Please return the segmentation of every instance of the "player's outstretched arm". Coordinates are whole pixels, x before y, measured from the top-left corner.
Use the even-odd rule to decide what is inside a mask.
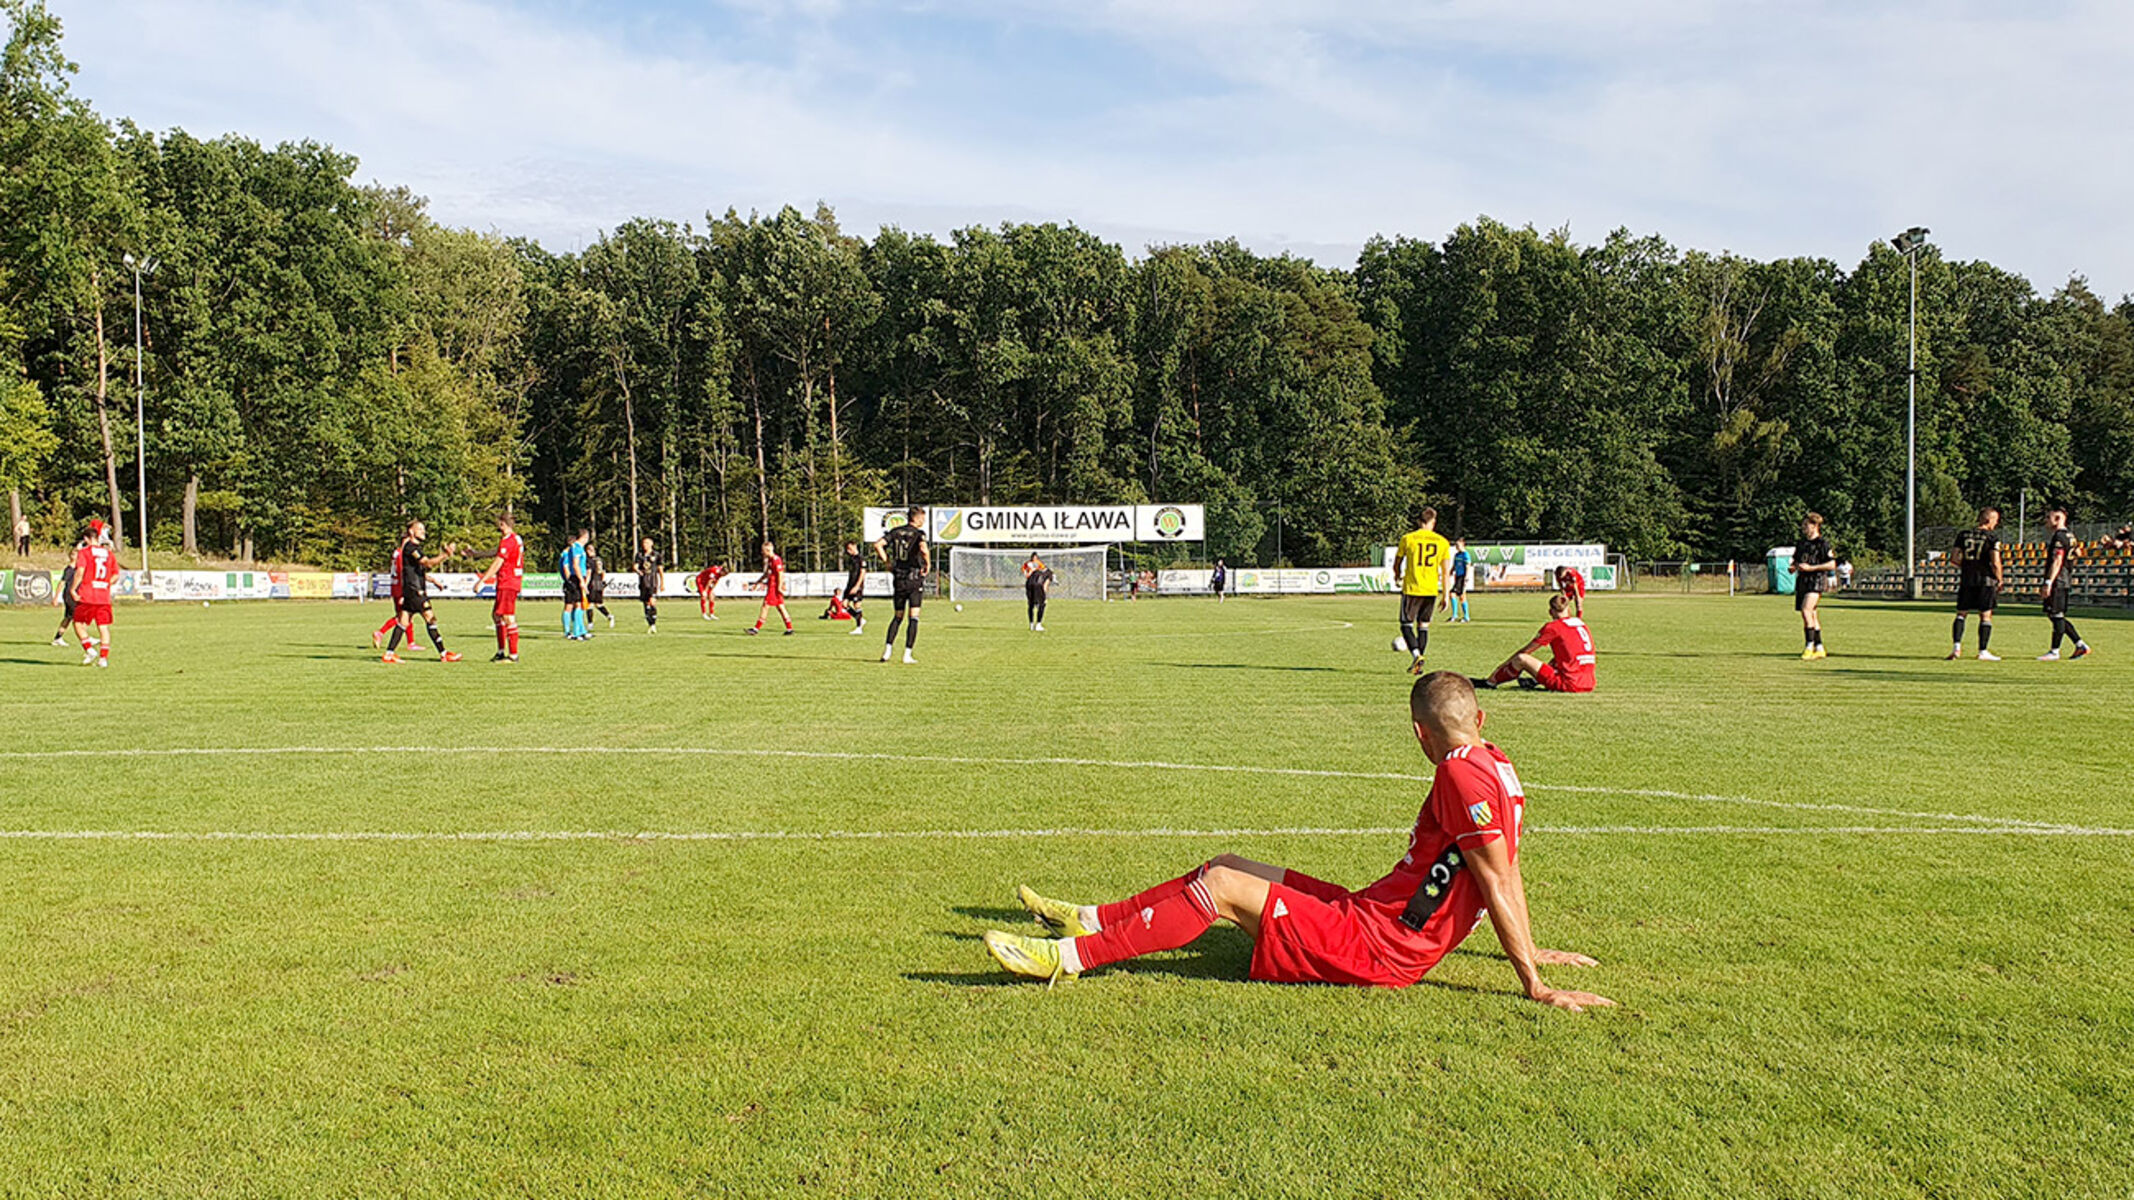
[[[1548,987],[1539,972],[1540,954],[1532,943],[1523,884],[1515,863],[1511,861],[1504,839],[1499,838],[1477,847],[1465,848],[1467,868],[1475,872],[1494,929],[1527,995],[1536,1001],[1573,1012],[1582,1012],[1588,1007],[1613,1006],[1614,1002],[1596,994]]]

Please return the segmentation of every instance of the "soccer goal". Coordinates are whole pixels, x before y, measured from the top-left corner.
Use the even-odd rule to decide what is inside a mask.
[[[1025,596],[1023,564],[1031,555],[1032,549],[995,549],[953,546],[949,557],[950,598],[956,602],[984,600],[1022,600]],[[1037,555],[1056,574],[1049,593],[1050,599],[1103,600],[1109,548],[1102,546],[1036,548]]]

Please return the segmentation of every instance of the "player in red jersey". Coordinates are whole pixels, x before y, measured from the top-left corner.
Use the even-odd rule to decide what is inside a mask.
[[[1582,573],[1572,566],[1561,566],[1557,572],[1557,583],[1560,593],[1571,600],[1573,610],[1571,615],[1581,619],[1583,615],[1582,606],[1586,588],[1586,582]]]
[[[1528,644],[1505,661],[1487,678],[1473,680],[1476,686],[1490,688],[1518,679],[1525,686],[1536,686],[1554,692],[1584,693],[1594,690],[1597,658],[1590,630],[1573,612],[1573,600],[1566,594],[1551,595],[1548,606],[1551,618]],[[1535,653],[1546,646],[1550,652],[1550,661],[1542,662]],[[1524,677],[1532,677],[1534,684],[1526,684]]]
[[[1250,977],[1256,980],[1400,987],[1414,983],[1464,940],[1486,913],[1528,997],[1573,1012],[1612,1003],[1591,993],[1552,989],[1541,978],[1539,964],[1595,965],[1589,957],[1534,947],[1517,856],[1523,813],[1523,789],[1508,758],[1480,736],[1484,718],[1467,679],[1443,670],[1422,676],[1411,690],[1409,713],[1414,734],[1437,773],[1416,821],[1407,853],[1383,879],[1356,892],[1288,870],[1228,854],[1121,903],[1082,907],[1018,890],[1024,906],[1061,938],[1054,940],[989,932],[984,944],[1003,966],[1014,973],[1051,979],[1191,942],[1218,919],[1233,921],[1254,939]]]
[[[498,650],[491,661],[518,662],[519,638],[516,611],[523,584],[524,543],[516,531],[512,515],[504,514],[497,518],[500,541],[492,560],[481,576],[480,584],[495,584],[492,617]]]
[[[392,607],[386,621],[374,631],[372,641],[374,650],[381,648],[387,635],[401,623],[402,556],[406,545],[404,541],[396,544],[391,557],[389,594]]]
[[[764,570],[755,583],[764,588],[764,598],[754,627],[747,632],[752,635],[760,633],[769,610],[775,609],[783,620],[785,636],[794,634],[794,626],[786,606],[786,600],[782,589],[784,580],[784,560],[776,554],[773,543],[767,539],[762,543]]]
[[[74,630],[85,652],[83,664],[108,668],[110,651],[110,627],[112,623],[111,589],[119,578],[120,567],[110,545],[110,534],[100,518],[91,521],[89,536],[75,554],[70,594]]]
[[[695,577],[695,584],[699,597],[700,617],[709,620],[718,620],[715,611],[715,592],[718,581],[731,572],[724,564],[711,564],[701,569]]]

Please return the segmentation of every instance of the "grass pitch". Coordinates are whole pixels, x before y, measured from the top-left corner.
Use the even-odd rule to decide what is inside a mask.
[[[1417,987],[1393,993],[1246,984],[1246,939],[1223,925],[1191,947],[1045,989],[995,972],[976,935],[1017,924],[1015,883],[1080,900],[1112,899],[1229,849],[1361,886],[1397,859],[1426,785],[1408,729],[1389,598],[1055,604],[1047,635],[1027,634],[1019,605],[929,606],[916,667],[878,664],[879,639],[804,618],[800,636],[744,638],[748,603],[707,624],[681,603],[649,638],[629,605],[592,644],[564,644],[534,603],[521,665],[490,665],[483,607],[448,603],[444,626],[467,663],[380,667],[365,648],[381,604],[122,607],[113,669],[48,646],[51,613],[0,612],[0,830],[426,836],[401,838],[0,838],[0,1192],[12,1195],[1518,1195],[2126,1195],[2134,1185],[2133,791],[2124,717],[2134,688],[2134,622],[2077,613],[2099,656],[2040,665],[2046,626],[2028,607],[1997,622],[2002,663],[1945,662],[1945,606],[1828,605],[1828,661],[1800,663],[1797,621],[1783,599],[1597,596],[1588,607],[1602,659],[1596,695],[1491,694],[1487,729],[1530,783],[1523,862],[1539,942],[1599,956],[1602,967],[1550,978],[1615,997],[1620,1009],[1572,1017],[1524,1001],[1486,928]],[[1431,663],[1479,673],[1542,623],[1539,598],[1483,597],[1474,625],[1438,626]]]

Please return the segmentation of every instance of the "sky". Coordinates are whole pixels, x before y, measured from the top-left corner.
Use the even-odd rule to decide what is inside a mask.
[[[2110,299],[2134,290],[2134,157],[2126,124],[2134,103],[2134,5],[2121,0],[1758,2],[1754,0],[447,0],[48,0],[82,69],[75,88],[105,115],[159,130],[326,142],[361,159],[358,180],[410,186],[440,221],[576,249],[635,215],[703,224],[705,214],[830,203],[847,229],[867,235],[883,224],[934,233],[1003,221],[1068,220],[1129,248],[1224,238],[1345,267],[1374,234],[1436,240],[1481,214],[1597,242],[1619,227],[1705,251],[1830,257],[1849,269],[1875,240],[1923,224],[1949,258],[1993,261],[2048,291],[2079,274]]]

